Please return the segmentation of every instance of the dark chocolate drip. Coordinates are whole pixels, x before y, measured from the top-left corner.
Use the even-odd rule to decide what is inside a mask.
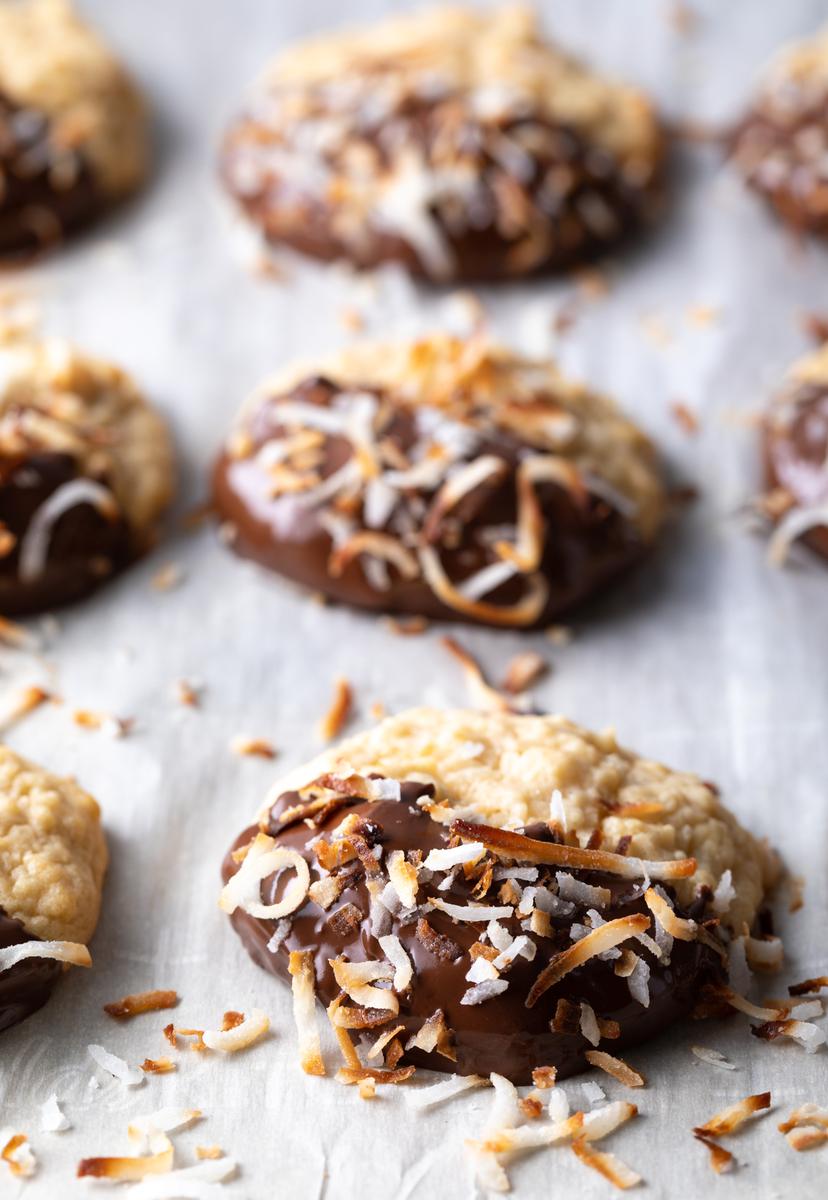
[[[54,959],[42,958],[28,958],[5,971],[0,971],[0,1032],[23,1020],[45,1004],[62,971],[61,964]],[[7,915],[4,909],[0,908],[0,948],[39,940],[29,933],[20,921]]]
[[[60,148],[55,141],[49,118],[36,110],[20,107],[0,93],[0,171],[2,175],[2,190],[0,194],[0,255],[24,257],[35,253],[60,240],[65,233],[84,224],[99,213],[104,203],[104,198],[89,166],[77,151]]]
[[[278,423],[278,399],[264,404],[252,415],[248,431],[253,442],[253,452],[242,459],[223,453],[213,473],[216,508],[234,530],[233,546],[237,551],[315,591],[322,591],[340,602],[377,611],[416,614],[439,620],[465,619],[439,599],[422,577],[405,579],[391,566],[388,590],[373,587],[357,558],[334,578],[328,565],[333,543],[316,512],[289,495],[273,499],[266,469],[256,460],[255,451],[285,431]],[[539,570],[548,583],[548,599],[535,624],[543,625],[573,608],[641,560],[647,549],[632,521],[601,497],[590,495],[585,507],[560,485],[543,481],[535,486],[546,523],[546,538]],[[507,469],[501,482],[483,485],[467,495],[433,538],[449,578],[457,585],[494,560],[493,549],[482,542],[481,531],[515,523],[517,512],[515,471],[527,448],[512,431],[498,426],[481,412],[474,454],[500,457]],[[417,437],[412,413],[397,407],[382,434],[406,454]],[[286,398],[328,407],[341,390],[327,379],[304,380]],[[325,438],[319,475],[324,479],[340,468],[352,454],[350,443],[342,436],[332,435]],[[487,594],[485,602],[505,607],[517,603],[526,591],[526,578],[518,575]],[[407,494],[400,495],[399,506],[428,505],[431,495],[419,491],[412,501]],[[412,506],[412,518],[418,525],[422,517]]]
[[[529,1009],[525,1004],[529,989],[550,957],[570,944],[571,923],[585,919],[580,905],[573,916],[552,917],[552,937],[529,935],[538,947],[534,961],[518,958],[505,976],[510,984],[505,992],[477,1005],[460,1004],[471,984],[465,977],[471,963],[467,951],[484,931],[485,924],[458,922],[436,908],[423,914],[440,941],[435,954],[417,934],[417,919],[392,920],[392,927],[415,966],[414,981],[393,1023],[405,1025],[404,1041],[440,1008],[454,1035],[457,1061],[413,1049],[402,1060],[439,1070],[486,1074],[496,1071],[519,1083],[530,1082],[533,1068],[554,1065],[562,1078],[587,1068],[584,1052],[591,1047],[576,1026],[571,1032],[555,1032],[549,1027],[560,1000],[590,1003],[596,1015],[619,1023],[621,1037],[603,1042],[601,1048],[613,1053],[657,1034],[690,1010],[702,984],[717,977],[717,955],[700,942],[675,941],[668,965],[660,962],[639,943],[629,943],[650,966],[650,1005],[645,1008],[631,997],[628,982],[614,973],[614,961],[594,958],[571,972]],[[288,980],[287,962],[291,950],[313,951],[318,998],[326,1005],[340,993],[328,960],[343,955],[353,962],[386,957],[371,931],[369,894],[362,865],[351,862],[341,869],[347,878],[342,893],[326,913],[310,899],[290,918],[290,932],[276,949],[267,948],[278,922],[253,918],[238,908],[230,919],[254,961],[271,973]],[[302,819],[281,828],[281,814],[300,800],[296,792],[281,796],[271,812],[268,829],[280,842],[302,853],[311,867],[312,880],[320,875],[309,842],[337,825],[346,814],[356,813],[369,821],[386,856],[394,849],[423,852],[447,846],[448,831],[409,802],[424,791],[422,784],[406,784],[402,801],[358,801],[309,829]],[[588,883],[610,889],[612,903],[600,912],[607,919],[648,911],[637,883],[596,872],[568,872]],[[436,883],[421,883],[418,905],[434,895],[457,905],[470,902],[470,889],[461,874],[447,891],[436,890]],[[250,828],[240,835],[222,865],[225,882],[238,868],[231,851],[246,844],[257,830]],[[280,898],[286,883],[270,879],[262,885],[264,904]],[[350,925],[334,916],[345,905],[353,905],[362,918]],[[525,932],[516,916],[500,922],[514,937]],[[544,824],[527,828],[528,836],[550,840],[553,836]],[[482,903],[499,905],[496,883]],[[699,917],[703,901],[692,912]]]
[[[52,527],[45,567],[39,575],[29,580],[20,579],[19,571],[21,542],[36,512],[59,487],[80,477],[74,458],[66,453],[36,452],[24,457],[0,457],[0,529],[9,532],[15,539],[14,547],[0,559],[0,614],[11,616],[40,611],[76,600],[91,591],[104,579],[127,564],[132,554],[129,526],[122,518],[111,519],[88,502],[78,503],[61,515]]]
[[[814,384],[801,384],[789,399],[774,406],[764,424],[763,435],[767,482],[770,488],[783,488],[799,508],[828,506],[828,387]],[[828,524],[810,529],[802,539],[814,550],[828,558]]]

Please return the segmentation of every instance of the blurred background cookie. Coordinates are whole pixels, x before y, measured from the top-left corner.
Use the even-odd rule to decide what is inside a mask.
[[[63,341],[49,340],[14,345],[0,352],[3,385],[0,389],[0,611],[4,616],[36,612],[81,598],[151,545],[159,517],[171,498],[174,482],[173,452],[167,429],[159,415],[148,405],[128,375],[112,364],[84,355]]]
[[[801,359],[791,368],[786,385],[773,402],[763,422],[764,453],[768,491],[763,502],[763,509],[777,520],[777,527],[771,542],[770,554],[773,561],[782,562],[794,540],[800,538],[814,550],[828,558],[828,343],[819,350]]]
[[[732,143],[732,156],[751,187],[767,201],[786,222],[798,230],[828,235],[828,34],[827,30],[796,44],[782,52],[767,72],[750,110],[737,130]]]
[[[17,756],[5,746],[0,746],[0,1032],[45,1004],[66,963],[91,965],[86,946],[97,924],[108,856],[97,803],[72,780],[59,778]]]
[[[216,505],[233,548],[306,586],[352,605],[383,611],[518,627],[544,623],[604,587],[641,557],[653,543],[665,517],[665,493],[654,447],[609,399],[563,377],[552,363],[524,359],[477,338],[466,341],[438,335],[418,342],[354,347],[332,362],[301,366],[257,389],[219,457],[214,478]]]
[[[26,255],[56,243],[70,230],[83,225],[136,188],[146,174],[148,159],[147,117],[142,97],[124,69],[93,31],[80,20],[68,0],[15,0],[0,7],[0,255]]]
[[[285,51],[266,73],[222,144],[221,169],[226,186],[268,239],[325,260],[343,258],[364,269],[391,260],[433,280],[499,279],[564,267],[612,246],[653,211],[658,196],[664,145],[650,102],[639,91],[598,75],[542,38],[531,10],[512,5],[488,12],[446,6],[390,19],[356,32],[332,33]]]

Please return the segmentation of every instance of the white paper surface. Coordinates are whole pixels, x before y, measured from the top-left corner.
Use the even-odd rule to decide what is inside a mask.
[[[298,1068],[288,990],[253,966],[216,906],[220,859],[276,775],[317,751],[314,729],[339,673],[352,680],[363,722],[374,700],[395,711],[415,703],[465,703],[461,677],[438,644],[438,628],[419,638],[394,638],[374,619],[320,606],[225,551],[207,529],[173,536],[147,561],[86,604],[65,614],[44,662],[4,652],[0,687],[43,681],[66,699],[31,716],[8,737],[14,748],[60,773],[75,774],[102,803],[112,854],[92,972],[71,971],[44,1011],[1,1037],[0,1123],[28,1133],[42,1162],[36,1178],[19,1184],[0,1169],[0,1195],[43,1200],[91,1194],[73,1172],[81,1156],[125,1152],[127,1119],[174,1103],[203,1108],[207,1120],[175,1138],[180,1166],[193,1161],[195,1144],[219,1144],[243,1164],[229,1199],[473,1196],[462,1143],[481,1129],[492,1095],[478,1091],[423,1116],[411,1116],[400,1091],[366,1103],[334,1081],[305,1079]],[[517,649],[537,647],[555,663],[536,700],[593,727],[614,723],[623,743],[719,782],[729,805],[755,830],[772,838],[796,873],[807,875],[806,909],[784,923],[788,981],[826,971],[828,570],[803,554],[781,573],[765,566],[763,542],[746,532],[735,514],[757,483],[754,435],[746,420],[806,346],[797,315],[828,308],[825,249],[812,245],[799,250],[707,147],[677,152],[674,204],[658,233],[618,260],[609,296],[586,304],[574,328],[554,346],[551,318],[574,290],[565,280],[481,292],[496,334],[534,351],[558,350],[564,367],[613,392],[664,446],[680,474],[703,493],[649,566],[576,625],[573,645],[559,650],[537,635],[454,629],[497,678]],[[129,58],[155,106],[159,128],[159,169],[151,187],[124,213],[25,278],[37,292],[49,329],[127,365],[173,422],[181,451],[181,511],[203,499],[208,464],[238,404],[260,377],[292,356],[328,352],[348,339],[339,315],[346,306],[364,306],[368,333],[383,336],[453,321],[456,305],[391,275],[373,301],[341,272],[301,264],[282,285],[250,273],[215,181],[215,140],[249,80],[277,46],[343,18],[334,0],[279,5],[258,0],[86,0],[84,7]],[[635,1096],[643,1115],[604,1144],[644,1174],[651,1197],[699,1197],[715,1187],[734,1197],[824,1196],[827,1149],[795,1155],[775,1127],[795,1102],[827,1101],[825,1052],[810,1057],[796,1046],[758,1044],[740,1017],[727,1024],[692,1024],[628,1055],[650,1084]],[[737,114],[759,67],[778,43],[815,28],[826,13],[820,0],[693,2],[701,20],[692,35],[677,33],[667,0],[563,0],[553,7],[560,38],[598,63],[652,89],[668,114],[723,121]],[[136,1062],[166,1053],[163,1013],[116,1025],[99,1008],[121,994],[153,987],[175,987],[182,997],[176,1023],[216,1026],[224,1010],[263,1007],[274,1023],[269,1042],[228,1060],[181,1052],[179,1071],[130,1090],[111,1080],[92,1092],[89,1041]],[[769,1088],[775,1110],[728,1143],[745,1167],[718,1181],[689,1129],[738,1097]],[[560,1147],[528,1157],[510,1172],[519,1197],[606,1197],[612,1188]],[[121,741],[72,725],[74,706],[136,718],[135,734]],[[240,732],[270,738],[281,751],[277,764],[234,756],[229,741]],[[75,1128],[59,1135],[39,1132],[39,1106],[55,1091]],[[693,1042],[720,1049],[740,1068],[729,1074],[692,1059]],[[152,574],[170,561],[186,572],[180,588],[163,594],[151,589]],[[183,709],[173,695],[178,678],[205,686],[201,710]],[[669,413],[675,399],[699,411],[701,431],[690,439]],[[348,19],[404,7],[381,0],[351,0]],[[718,310],[708,328],[698,328],[687,315],[694,304]],[[584,1103],[579,1080],[565,1085],[577,1107]],[[623,1097],[621,1085],[600,1078],[610,1096]],[[647,335],[656,319],[670,340]]]

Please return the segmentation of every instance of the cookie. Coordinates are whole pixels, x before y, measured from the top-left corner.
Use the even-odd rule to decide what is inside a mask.
[[[111,364],[84,355],[63,341],[48,340],[15,345],[0,352],[0,611],[6,616],[37,612],[78,599],[127,564],[151,544],[159,517],[171,498],[174,472],[171,443],[165,426],[126,373]]]
[[[144,104],[132,80],[97,35],[80,20],[68,0],[17,0],[0,7],[0,255],[28,255],[59,241],[67,232],[91,220],[137,187],[146,173],[148,157],[148,125]]]
[[[464,1074],[497,1072],[519,1083],[530,1082],[534,1068],[554,1066],[560,1078],[587,1068],[586,1054],[597,1046],[612,1053],[657,1034],[692,1009],[707,984],[713,995],[726,979],[729,942],[753,924],[775,875],[774,857],[725,809],[714,786],[619,748],[611,734],[593,734],[560,717],[417,709],[395,716],[290,773],[273,787],[255,823],[241,833],[224,861],[222,905],[255,963],[284,980],[291,974],[291,954],[310,953],[317,996],[325,1005],[348,1006],[347,1027],[373,1031],[402,1026],[394,1061]]]
[[[828,343],[820,349],[797,362],[790,371],[786,385],[774,401],[763,423],[763,443],[767,488],[764,507],[779,519],[770,550],[772,561],[782,562],[792,542],[799,538],[821,555],[828,558]]]
[[[225,186],[268,240],[323,260],[346,259],[361,269],[392,261],[430,280],[496,280],[570,266],[613,245],[650,217],[658,206],[664,149],[660,127],[649,102],[639,91],[599,75],[542,38],[531,10],[512,5],[490,12],[446,6],[394,18],[356,32],[330,34],[286,51],[264,75],[241,117],[229,129],[220,154]]]
[[[653,446],[610,400],[564,378],[552,363],[526,360],[477,338],[467,341],[441,336],[414,343],[357,346],[332,362],[303,367],[267,382],[255,393],[220,456],[214,475],[216,505],[235,550],[313,589],[350,604],[370,609],[517,627],[547,622],[603,587],[644,555],[655,539],[665,515],[665,494]]]
[[[750,109],[733,136],[731,148],[732,157],[750,186],[772,206],[783,220],[799,231],[811,232],[823,236],[828,234],[828,34],[826,30],[785,50],[771,66]]]
[[[88,965],[89,959],[84,949],[96,928],[108,855],[97,803],[73,781],[59,778],[17,756],[6,747],[0,745],[0,1031],[21,1020],[44,1004],[67,961]],[[9,966],[9,948],[26,945],[26,956]]]

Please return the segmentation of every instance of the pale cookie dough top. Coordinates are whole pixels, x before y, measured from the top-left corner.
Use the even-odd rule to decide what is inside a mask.
[[[97,924],[103,880],[108,860],[98,804],[72,780],[59,778],[21,758],[6,747],[0,746],[0,905],[10,917],[21,920],[27,931],[40,938],[88,943]]]
[[[494,825],[517,827],[536,820],[561,822],[562,805],[569,839],[583,844],[597,827],[602,831],[602,849],[615,851],[620,838],[630,836],[628,854],[651,860],[693,857],[698,861],[696,875],[675,885],[680,902],[689,904],[699,884],[715,888],[725,871],[730,871],[735,894],[723,919],[740,932],[742,922],[751,923],[776,875],[776,861],[766,846],[742,827],[719,800],[715,789],[693,774],[677,772],[618,746],[612,733],[594,734],[559,716],[531,716],[420,708],[394,716],[330,749],[274,784],[260,815],[264,817],[277,795],[306,786],[326,771],[374,773],[400,781],[411,779],[434,783],[437,801],[462,810],[472,810]],[[636,814],[632,807],[647,805]]]
[[[776,56],[764,76],[758,103],[759,108],[780,120],[789,115],[797,119],[803,110],[813,104],[821,104],[828,92],[828,26],[815,35],[786,47]]]
[[[451,476],[464,438],[491,426],[513,436],[541,457],[575,467],[588,486],[604,487],[607,499],[627,515],[646,543],[653,540],[665,517],[666,499],[656,454],[650,441],[609,398],[563,376],[553,362],[523,358],[478,336],[465,340],[437,334],[412,343],[358,344],[329,360],[301,363],[265,381],[243,409],[239,434],[231,438],[230,451],[243,456],[246,448],[244,425],[266,400],[286,395],[284,408],[276,401],[274,416],[291,411],[289,392],[304,379],[321,376],[343,389],[336,406],[343,419],[343,436],[356,436],[355,459],[365,464],[370,438],[356,410],[365,406],[365,388],[380,390],[396,405],[420,414],[420,423],[434,427],[423,443],[422,456]],[[429,407],[440,420],[424,420]],[[354,421],[347,420],[349,404],[354,410]],[[376,475],[365,475],[364,486]]]
[[[647,167],[659,151],[659,135],[649,101],[637,90],[594,74],[578,61],[542,39],[533,10],[521,5],[509,5],[487,12],[461,7],[436,7],[413,14],[393,17],[359,30],[325,35],[285,51],[265,74],[265,85],[301,89],[340,80],[346,88],[393,86],[394,94],[420,96],[447,87],[469,95],[482,113],[523,110],[569,126],[623,160],[634,174]]]
[[[31,109],[46,115],[52,123],[52,141],[58,146],[81,153],[91,166],[102,189],[113,196],[133,189],[146,173],[148,153],[147,119],[143,100],[126,71],[99,38],[76,14],[68,0],[8,0],[0,5],[0,93],[22,109]]]
[[[135,533],[148,532],[170,500],[174,481],[173,451],[165,424],[124,371],[105,361],[83,355],[63,340],[54,339],[15,345],[0,350],[0,456],[25,456],[37,452],[69,453],[75,460],[80,473],[94,478],[104,477]]]

